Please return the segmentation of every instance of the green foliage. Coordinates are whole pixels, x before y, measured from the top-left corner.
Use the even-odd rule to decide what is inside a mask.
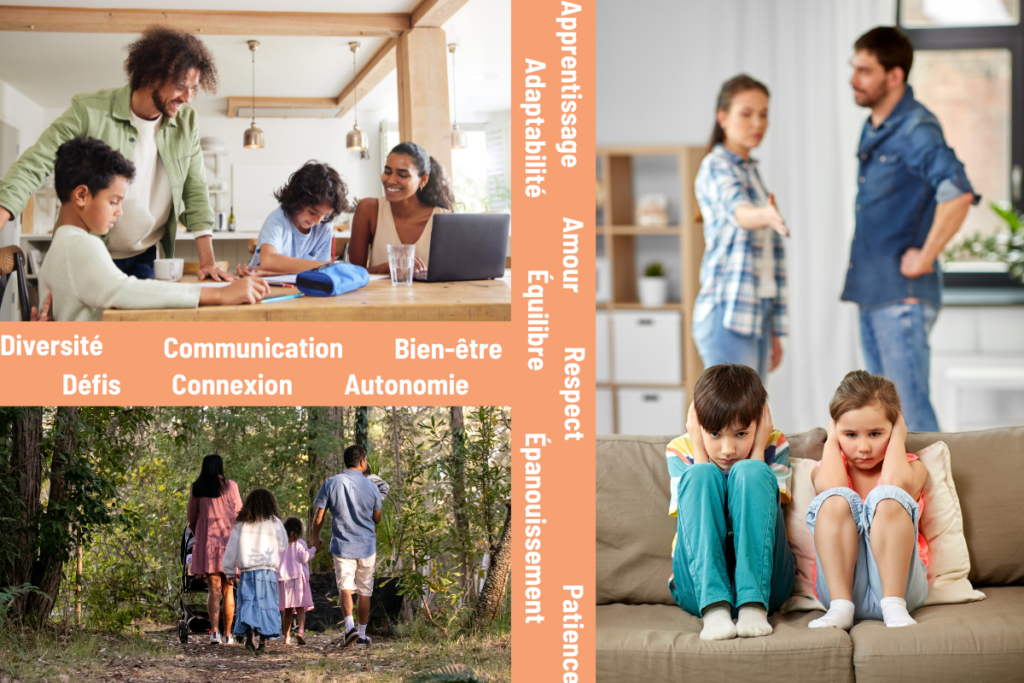
[[[411,408],[181,407],[135,409],[82,407],[78,414],[79,448],[64,472],[71,488],[63,514],[73,522],[69,528],[52,509],[38,514],[39,544],[55,544],[64,566],[63,596],[56,601],[65,619],[75,606],[75,571],[72,553],[78,543],[84,548],[81,598],[86,626],[121,632],[140,620],[173,621],[177,612],[181,569],[179,553],[190,490],[205,455],[216,452],[224,458],[226,476],[237,483],[242,497],[258,486],[274,491],[283,515],[307,519],[311,493],[328,477],[343,471],[342,452],[359,431],[367,441],[371,468],[391,485],[378,530],[378,577],[397,576],[400,591],[423,619],[416,620],[446,633],[461,630],[473,594],[467,595],[456,554],[467,549],[473,560],[474,578],[482,578],[481,560],[501,531],[505,503],[510,495],[509,409],[465,408],[465,439],[455,453],[446,407]],[[9,526],[21,517],[14,474],[10,471],[11,427],[19,409],[0,408],[0,520]],[[465,508],[471,531],[468,542],[453,534],[451,476],[455,456],[464,460],[467,494]],[[50,465],[56,422],[56,409],[44,410],[44,445]],[[14,533],[0,535],[0,571],[13,562]],[[20,593],[0,581],[0,605],[9,605]],[[315,556],[312,571],[331,569],[330,554],[322,551]],[[330,519],[321,535],[329,541]]]
[[[145,437],[154,412],[149,408],[82,407],[75,412],[50,408],[42,409],[42,436],[36,461],[43,477],[41,492],[44,498],[33,517],[24,522],[24,504],[17,492],[11,456],[14,448],[14,423],[27,408],[6,408],[0,409],[0,510],[0,521],[10,522],[9,533],[3,544],[5,561],[0,567],[0,588],[11,590],[12,569],[16,563],[35,563],[37,571],[51,566],[59,571],[75,547],[88,545],[107,529],[131,529],[136,521],[133,509],[120,503],[118,488],[124,484],[139,442]],[[59,461],[63,482],[64,502],[49,498],[51,469],[57,465]],[[55,457],[62,434],[75,433],[74,451]],[[41,562],[52,563],[40,567]]]
[[[663,264],[659,262],[652,262],[647,265],[645,269],[645,277],[663,277]]]
[[[1024,214],[1010,206],[1003,206],[995,202],[990,202],[989,206],[1006,224],[1006,229],[996,234],[983,238],[978,232],[947,248],[943,256],[945,261],[981,260],[990,261],[1000,261],[1007,264],[1010,276],[1024,283]]]
[[[19,598],[33,593],[42,594],[36,587],[29,583],[25,583],[19,586],[0,587],[0,626],[4,625],[8,609],[13,601]]]

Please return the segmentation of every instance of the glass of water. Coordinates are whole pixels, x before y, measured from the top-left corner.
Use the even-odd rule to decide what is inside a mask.
[[[387,245],[388,258],[392,284],[394,286],[411,286],[413,280],[415,256],[415,245]]]

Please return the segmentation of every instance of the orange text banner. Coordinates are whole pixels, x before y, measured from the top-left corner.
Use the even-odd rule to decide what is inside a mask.
[[[510,325],[501,323],[313,323],[282,324],[256,323],[61,323],[0,326],[0,363],[4,369],[5,405],[479,405],[509,405],[515,371]]]
[[[513,403],[516,416],[513,444],[514,567],[513,572],[513,681],[594,682],[595,624],[594,587],[595,566],[594,455],[595,227],[594,4],[548,0],[517,0],[513,5],[512,94],[512,152],[516,255],[512,297],[515,334],[514,372],[517,379]]]

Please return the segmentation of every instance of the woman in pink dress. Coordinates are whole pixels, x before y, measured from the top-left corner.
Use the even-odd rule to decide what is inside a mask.
[[[208,586],[208,610],[212,627],[210,644],[231,643],[230,631],[235,609],[232,587],[235,577],[225,577],[223,570],[223,557],[237,514],[243,508],[236,482],[224,479],[223,462],[219,455],[211,454],[204,458],[200,475],[192,485],[187,511],[189,527],[195,536],[191,568],[192,575],[205,578]],[[220,628],[221,598],[224,602],[224,629]]]

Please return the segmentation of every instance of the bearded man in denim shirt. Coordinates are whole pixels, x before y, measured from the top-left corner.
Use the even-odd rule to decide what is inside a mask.
[[[937,118],[916,100],[906,80],[913,62],[913,47],[906,35],[894,27],[878,27],[861,36],[854,45],[852,86],[857,104],[872,110],[863,128],[858,151],[859,167],[855,230],[842,300],[856,302],[860,307],[861,343],[867,371],[890,378],[898,389],[905,421],[911,431],[938,431],[937,419],[929,397],[930,346],[927,339],[942,302],[942,278],[937,257],[959,229],[971,204],[978,201],[962,165],[945,141]]]

